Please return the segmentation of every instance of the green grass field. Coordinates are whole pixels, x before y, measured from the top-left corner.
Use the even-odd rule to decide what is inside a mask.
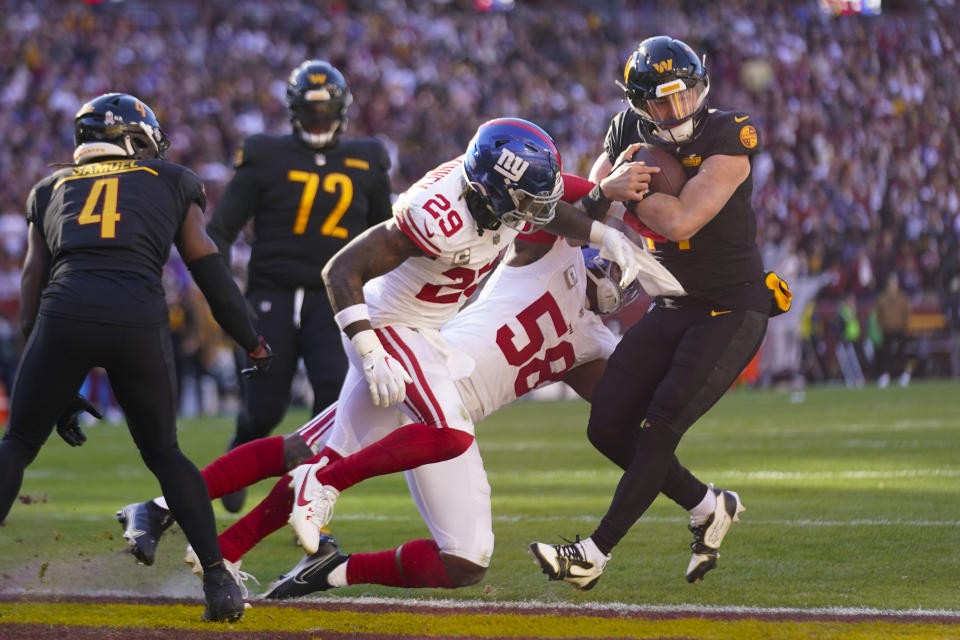
[[[739,491],[747,510],[724,542],[719,566],[700,585],[688,585],[682,577],[689,557],[686,513],[665,498],[660,498],[616,550],[599,585],[583,594],[562,583],[548,583],[527,553],[527,543],[590,534],[606,508],[620,474],[585,441],[587,406],[582,403],[518,403],[477,427],[493,493],[496,552],[484,582],[462,590],[404,590],[359,586],[338,590],[335,594],[507,601],[607,602],[813,608],[818,607],[956,610],[960,560],[955,547],[960,527],[960,383],[936,382],[883,390],[813,389],[798,397],[786,392],[739,390],[731,392],[687,434],[677,454],[702,480]],[[30,504],[17,503],[0,532],[2,589],[6,593],[102,594],[111,592],[200,597],[199,582],[181,565],[185,539],[175,527],[161,543],[155,567],[138,567],[127,553],[112,513],[126,503],[148,499],[159,491],[123,427],[99,425],[88,428],[89,441],[80,449],[70,449],[55,434],[28,471],[21,494]],[[351,489],[341,497],[331,527],[346,552],[383,550],[428,534],[410,500],[402,476],[374,479]],[[285,529],[268,538],[245,558],[244,568],[261,579],[257,594],[301,557],[290,530]],[[181,422],[181,446],[200,466],[219,456],[232,428],[232,419],[213,418]],[[302,411],[289,414],[284,425],[289,431],[308,416]],[[218,526],[225,527],[235,518],[217,505]],[[259,500],[273,483],[254,486],[250,496]]]

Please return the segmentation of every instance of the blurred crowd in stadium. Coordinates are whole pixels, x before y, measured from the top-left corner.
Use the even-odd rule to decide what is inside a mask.
[[[960,125],[960,4],[955,0],[884,3],[881,16],[831,15],[818,2],[633,0],[492,2],[387,0],[276,3],[244,0],[79,3],[0,0],[3,16],[0,49],[0,367],[9,388],[20,347],[16,310],[25,239],[24,203],[30,186],[47,172],[47,163],[69,161],[73,149],[71,119],[83,101],[106,91],[132,92],[152,105],[173,143],[166,158],[193,168],[205,181],[212,205],[231,174],[231,155],[247,134],[289,130],[282,97],[288,72],[307,57],[326,58],[343,71],[355,98],[348,135],[376,135],[386,143],[393,159],[393,190],[396,194],[437,163],[461,152],[478,123],[495,116],[516,115],[539,123],[557,139],[566,170],[585,176],[600,149],[610,117],[624,106],[615,82],[638,40],[660,32],[682,38],[707,56],[713,107],[735,106],[754,114],[767,146],[754,167],[755,198],[767,268],[777,268],[797,294],[793,311],[773,322],[752,383],[836,382],[859,386],[884,374],[878,355],[884,336],[876,299],[894,273],[910,303],[904,355],[914,375],[960,376]],[[186,270],[174,259],[169,266],[169,299],[185,380],[201,380],[212,397],[228,396],[233,383],[233,356],[193,289]],[[185,414],[210,406],[192,392],[183,396]],[[241,279],[248,253],[234,250],[234,268]]]

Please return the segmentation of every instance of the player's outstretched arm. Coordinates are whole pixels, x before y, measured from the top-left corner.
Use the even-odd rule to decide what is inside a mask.
[[[621,232],[605,224],[591,218],[570,204],[562,201],[557,204],[555,218],[543,228],[554,234],[580,241],[588,241],[600,249],[600,257],[611,260],[621,267],[621,286],[625,287],[635,280],[640,270],[640,265],[634,253],[640,250]]]
[[[271,356],[269,348],[256,331],[245,300],[215,244],[205,231],[203,213],[199,206],[192,204],[175,238],[176,246],[199,288],[209,303],[215,319],[220,325],[251,357],[257,365],[259,360],[266,364]]]
[[[35,323],[39,307],[41,294],[48,281],[51,255],[44,239],[38,228],[31,222],[29,227],[27,251],[21,277],[20,318],[21,332],[25,339],[29,336]]]
[[[363,294],[363,285],[371,279],[387,273],[402,264],[406,259],[423,254],[419,247],[399,228],[395,220],[391,219],[367,230],[334,255],[324,268],[323,278],[331,304],[336,313],[335,318],[338,325],[350,339],[362,361],[364,374],[369,386],[372,400],[375,405],[386,407],[402,401],[405,397],[405,384],[413,381],[401,364],[387,353],[373,329]]]

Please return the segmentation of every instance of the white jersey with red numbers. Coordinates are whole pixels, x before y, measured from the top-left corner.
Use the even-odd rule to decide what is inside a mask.
[[[582,253],[561,239],[538,261],[521,267],[499,266],[474,302],[458,314],[440,333],[453,349],[460,350],[477,363],[472,375],[455,383],[456,398],[448,397],[444,410],[465,411],[477,422],[529,390],[562,377],[570,368],[597,359],[606,359],[615,347],[616,339],[595,314],[584,309],[586,276]],[[425,465],[405,472],[411,495],[442,552],[464,558],[480,566],[489,566],[494,544],[490,488],[476,441],[466,452],[451,460]],[[362,375],[352,370],[345,385],[355,388],[342,402],[321,413],[297,431],[315,452],[327,445],[346,456],[410,422],[411,406],[383,408],[371,405]],[[417,341],[416,333],[403,327],[400,337]]]
[[[500,264],[474,302],[466,308],[441,332],[447,342],[475,360],[474,374],[457,382],[461,398],[476,423],[534,388],[563,378],[567,371],[586,362],[607,358],[614,350],[617,340],[596,314],[585,309],[586,272],[581,250],[558,238],[547,254],[532,264],[516,267]]]
[[[496,263],[501,253],[517,235],[517,231],[504,226],[495,231],[485,230],[481,233],[462,196],[465,188],[461,157],[441,165],[427,174],[399,197],[393,208],[395,219],[400,229],[427,255],[410,258],[388,273],[367,282],[364,286],[364,295],[374,327],[396,325],[419,328],[438,329],[450,321]]]

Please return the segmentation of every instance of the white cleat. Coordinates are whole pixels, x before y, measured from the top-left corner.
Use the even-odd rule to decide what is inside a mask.
[[[291,472],[292,479],[289,486],[294,490],[294,502],[289,521],[306,553],[311,554],[316,553],[319,547],[322,530],[331,519],[335,502],[339,496],[339,491],[332,487],[321,484],[316,477],[316,472],[325,465],[323,461],[309,465],[300,465]]]
[[[593,588],[599,580],[601,575],[610,556],[602,554],[590,538],[581,541],[578,535],[574,542],[561,545],[554,545],[536,542],[530,544],[529,550],[550,580],[564,580],[573,585],[576,589],[585,591]]]
[[[739,522],[739,514],[745,510],[736,492],[719,489],[715,489],[711,485],[710,490],[714,492],[717,500],[714,513],[709,516],[705,522],[699,525],[690,525],[689,529],[694,534],[694,540],[691,544],[691,557],[686,573],[686,579],[690,584],[699,582],[707,572],[715,568],[719,554],[718,549],[733,522]]]

